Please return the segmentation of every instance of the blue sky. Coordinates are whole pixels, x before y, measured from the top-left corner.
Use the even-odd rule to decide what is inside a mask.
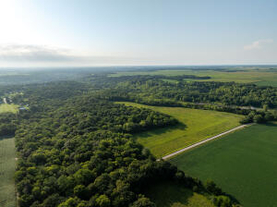
[[[2,0],[0,4],[0,66],[4,67],[9,66],[83,66],[106,65],[191,65],[236,64],[277,64],[277,0],[261,0],[239,0],[219,0],[215,1],[205,0],[105,0]]]

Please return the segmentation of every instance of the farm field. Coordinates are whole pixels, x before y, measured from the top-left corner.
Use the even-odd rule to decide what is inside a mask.
[[[277,70],[263,69],[240,69],[236,70],[233,67],[233,72],[231,69],[226,71],[222,70],[192,70],[188,69],[180,70],[156,70],[152,71],[130,72],[120,72],[109,75],[112,77],[128,76],[139,75],[161,75],[172,76],[187,75],[206,76],[210,76],[212,79],[204,80],[190,80],[193,81],[211,81],[230,82],[232,81],[240,83],[254,83],[258,85],[265,86],[277,86]]]
[[[179,169],[184,170],[186,174],[198,178],[203,181],[210,179],[214,180],[223,190],[232,195],[245,207],[277,206],[276,196],[277,192],[276,186],[277,182],[276,173],[277,175],[277,153],[276,149],[277,145],[277,124],[268,124],[266,125],[255,125],[226,136],[218,140],[210,142],[182,154],[172,159],[171,163],[177,165]]]
[[[167,182],[163,182],[165,183],[160,183],[153,186],[152,184],[149,188],[147,188],[144,193],[147,197],[151,198],[152,201],[156,203],[157,207],[214,207],[214,206],[211,201],[210,201],[204,196],[200,194],[195,193],[188,189],[183,187],[184,186],[179,186],[173,183]]]
[[[10,112],[13,113],[17,113],[18,111],[18,105],[12,104],[0,104],[0,113]]]
[[[185,108],[179,107],[162,107],[150,106],[139,104],[127,102],[117,102],[124,104],[128,106],[140,107],[144,107],[163,113],[167,114],[179,120],[180,124],[176,126],[153,130],[145,132],[140,133],[136,135],[137,141],[146,147],[158,158],[159,158],[200,141],[218,134],[240,125],[239,122],[243,116],[222,112],[213,111],[194,109]]]
[[[16,166],[15,155],[15,147],[14,138],[0,138],[0,191],[0,206],[3,207],[15,207],[16,205],[16,195],[14,179],[14,175]]]

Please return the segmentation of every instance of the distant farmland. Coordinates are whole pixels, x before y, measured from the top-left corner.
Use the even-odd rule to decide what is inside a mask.
[[[277,202],[276,198],[277,192],[276,185],[277,187],[277,149],[277,124],[269,124],[267,125],[255,125],[237,132],[236,132],[218,140],[210,142],[204,145],[183,154],[172,159],[171,162],[176,165],[181,169],[185,171],[188,175],[200,178],[203,181],[210,179],[214,180],[223,190],[232,195],[240,201],[243,206],[248,207],[260,207],[277,206]]]
[[[242,117],[242,116],[234,114],[222,112],[203,110],[193,109],[178,107],[164,107],[148,106],[140,104],[125,102],[120,102],[126,105],[137,107],[146,107],[159,112],[167,114],[177,119],[181,124],[177,126],[154,130],[149,131],[138,134],[136,137],[139,143],[150,149],[155,156],[159,158],[163,156],[188,146],[212,136],[216,135],[220,133],[228,130],[239,125],[239,121]]]
[[[212,81],[229,82],[233,81],[239,83],[254,83],[261,86],[277,86],[277,68],[265,68],[259,69],[255,68],[239,67],[238,68],[234,67],[229,69],[225,68],[225,70],[209,70],[181,69],[175,70],[177,69],[162,70],[146,71],[118,72],[109,76],[114,77],[126,76],[143,75],[163,75],[170,76],[189,75],[204,76],[208,76],[212,79],[205,80],[190,80],[192,81]]]
[[[16,195],[15,190],[14,175],[16,166],[15,155],[15,147],[14,138],[0,138],[0,206],[3,207],[15,207],[16,205]]]

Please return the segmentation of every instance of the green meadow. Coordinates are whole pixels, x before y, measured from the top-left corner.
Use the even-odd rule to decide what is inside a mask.
[[[0,206],[3,207],[16,207],[16,193],[14,179],[14,175],[16,166],[16,162],[15,158],[16,156],[14,138],[0,138],[0,191]]]
[[[10,112],[13,113],[17,113],[18,111],[18,107],[20,106],[13,104],[0,104],[0,113]]]
[[[171,162],[176,165],[187,174],[191,176],[196,177],[203,181],[210,179],[214,180],[223,190],[232,195],[245,207],[262,207],[277,206],[277,202],[276,198],[277,192],[277,158],[277,148],[277,124],[268,124],[266,125],[254,125],[226,136],[220,139],[213,141],[184,153],[172,159]]]
[[[164,107],[150,106],[139,104],[127,102],[119,102],[128,106],[139,107],[143,107],[151,109],[162,113],[167,114],[177,119],[181,123],[176,126],[153,130],[145,132],[140,133],[136,135],[137,141],[146,147],[158,158],[166,155],[183,148],[191,145],[195,143],[223,132],[235,127],[239,125],[239,121],[241,120],[242,116],[229,113],[205,110],[193,109],[178,107]]]
[[[16,162],[15,158],[16,156],[14,138],[4,137],[0,137],[0,206],[3,207],[15,207],[17,206],[16,197],[16,192],[15,188],[14,175],[16,167]],[[0,113],[10,112],[13,113],[17,113],[18,111],[18,105],[12,104],[0,104]]]

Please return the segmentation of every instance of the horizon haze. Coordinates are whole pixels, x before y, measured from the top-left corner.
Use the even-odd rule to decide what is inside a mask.
[[[0,67],[61,67],[110,66],[161,65],[272,65],[277,64],[277,29],[276,25],[277,19],[277,2],[273,0],[235,1],[204,0],[188,1],[175,0],[171,1],[159,0],[148,1],[106,0],[83,0],[79,1],[71,0],[43,0],[39,1],[25,0],[2,0],[0,4],[0,22],[1,26],[0,43]]]

